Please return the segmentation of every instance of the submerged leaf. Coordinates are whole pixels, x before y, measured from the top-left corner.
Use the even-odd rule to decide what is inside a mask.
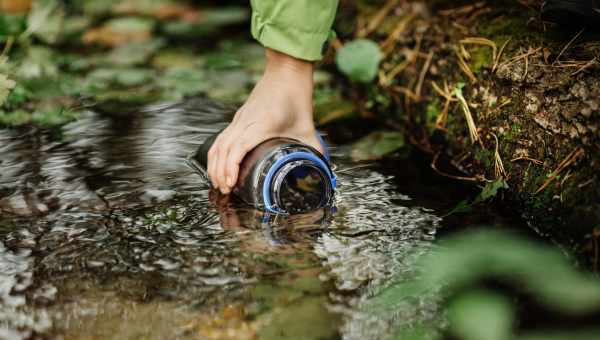
[[[364,137],[354,144],[352,148],[352,158],[355,160],[373,160],[382,158],[384,156],[400,149],[405,145],[404,135],[399,132],[383,132],[381,131],[372,133],[365,137]]]
[[[375,42],[365,39],[359,39],[345,44],[338,52],[336,58],[337,65],[341,72],[348,76],[350,79],[361,82],[369,82],[375,79],[382,56],[379,46]]]

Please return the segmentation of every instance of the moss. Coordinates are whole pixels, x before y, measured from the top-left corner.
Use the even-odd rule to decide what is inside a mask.
[[[471,60],[470,65],[473,72],[477,75],[481,74],[483,68],[487,66],[488,68],[492,62],[492,53],[491,48],[482,46],[471,49],[470,52],[471,56]]]
[[[494,154],[492,151],[483,149],[479,149],[474,153],[474,158],[480,162],[486,169],[490,169],[493,167],[494,163]]]

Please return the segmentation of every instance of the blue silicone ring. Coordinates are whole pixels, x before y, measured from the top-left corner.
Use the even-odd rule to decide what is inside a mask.
[[[329,167],[320,157],[308,152],[293,152],[282,157],[273,164],[266,175],[263,185],[263,196],[265,208],[268,212],[279,214],[285,212],[275,208],[272,203],[270,184],[277,172],[286,164],[293,161],[302,160],[309,160],[313,162],[328,175],[333,190],[336,188],[336,178],[335,176]]]

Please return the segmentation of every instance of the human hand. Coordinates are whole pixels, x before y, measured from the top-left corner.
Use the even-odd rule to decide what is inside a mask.
[[[275,137],[285,137],[297,139],[323,152],[322,147],[317,137],[313,119],[312,97],[313,93],[313,77],[314,67],[312,63],[295,58],[267,48],[266,55],[267,62],[264,74],[251,93],[244,105],[237,111],[232,122],[218,137],[208,153],[208,174],[213,186],[218,189],[224,194],[229,194],[237,182],[240,164],[246,154],[256,146],[266,140]]]

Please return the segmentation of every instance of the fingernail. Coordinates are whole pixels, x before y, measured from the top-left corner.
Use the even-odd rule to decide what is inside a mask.
[[[229,187],[233,187],[234,183],[232,182],[234,182],[232,177],[227,177],[227,184]]]
[[[225,195],[229,194],[230,190],[229,188],[223,188],[222,190],[221,188],[221,193]]]

